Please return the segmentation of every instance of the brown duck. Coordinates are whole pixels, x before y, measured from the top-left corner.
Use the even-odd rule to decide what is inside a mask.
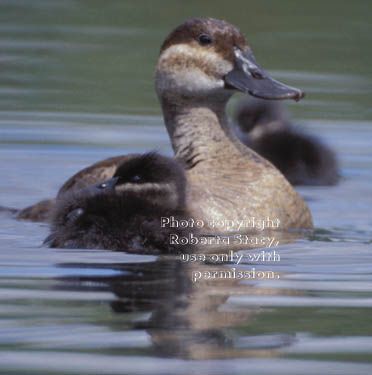
[[[226,114],[226,104],[234,93],[240,91],[256,97],[275,100],[282,99],[300,100],[304,95],[300,90],[283,84],[269,77],[257,63],[242,33],[234,26],[224,21],[213,19],[191,19],[174,29],[162,44],[155,77],[155,86],[163,111],[165,122],[176,158],[185,166],[188,183],[186,205],[192,216],[201,219],[212,227],[216,221],[227,220],[249,220],[253,217],[257,219],[280,219],[280,229],[293,228],[312,228],[311,214],[306,204],[280,172],[268,161],[240,142],[234,134],[229,125]],[[113,176],[118,166],[134,155],[126,155],[112,158],[99,162],[79,172],[67,181],[60,190],[59,194],[78,187],[82,179],[86,185],[97,183]],[[48,200],[19,212],[19,219],[46,220],[54,200]]]

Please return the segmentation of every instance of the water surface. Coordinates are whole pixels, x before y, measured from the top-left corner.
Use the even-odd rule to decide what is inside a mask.
[[[211,15],[235,23],[246,33],[259,61],[273,76],[307,91],[306,100],[288,106],[301,126],[325,139],[338,152],[343,178],[336,188],[310,187],[298,189],[312,211],[316,228],[313,234],[295,242],[275,247],[281,261],[250,261],[247,256],[241,264],[214,265],[181,263],[177,257],[158,257],[101,251],[46,249],[41,244],[48,232],[46,224],[18,222],[6,213],[0,213],[0,374],[248,374],[370,374],[372,370],[372,248],[371,183],[372,179],[371,44],[371,7],[367,1],[323,1],[301,2],[268,0],[260,3],[249,1],[203,3],[192,1],[182,4],[165,0],[156,5],[147,1],[135,1],[14,0],[0,2],[0,172],[0,205],[23,207],[54,195],[65,180],[79,169],[109,156],[156,149],[170,155],[171,150],[153,88],[153,74],[160,43],[171,28],[189,17]],[[192,283],[192,272],[234,268],[241,270],[273,271],[280,277],[273,280],[203,280]]]

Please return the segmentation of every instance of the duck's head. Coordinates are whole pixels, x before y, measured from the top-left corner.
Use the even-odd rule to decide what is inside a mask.
[[[116,194],[119,196],[124,195],[125,199],[132,197],[138,198],[150,203],[164,207],[175,208],[184,206],[186,186],[186,179],[183,169],[177,161],[154,152],[150,152],[133,158],[123,163],[115,172],[114,177],[92,186],[88,188],[90,194]]]
[[[210,101],[214,98],[228,98],[236,91],[243,92],[259,98],[275,100],[286,99],[300,100],[304,95],[301,90],[283,84],[273,79],[258,65],[244,36],[236,27],[224,21],[209,18],[207,19],[191,19],[174,29],[162,44],[156,72],[156,90],[161,99],[171,101],[193,100],[198,101],[206,98]]]

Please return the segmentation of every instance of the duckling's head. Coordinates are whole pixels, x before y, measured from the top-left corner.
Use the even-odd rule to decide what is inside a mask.
[[[242,99],[237,107],[235,114],[235,123],[243,133],[248,133],[252,139],[258,138],[264,134],[279,131],[286,129],[290,126],[290,119],[287,111],[283,104],[276,101],[269,101],[250,97]]]
[[[180,103],[205,100],[209,102],[226,100],[236,91],[244,92],[253,96],[266,99],[286,99],[291,98],[297,100],[301,99],[304,95],[302,91],[283,84],[269,77],[257,63],[249,47],[243,34],[234,26],[224,21],[209,18],[207,19],[191,19],[174,29],[162,44],[156,72],[156,90],[161,100],[173,103]]]
[[[114,177],[100,183],[78,191],[67,192],[58,198],[52,222],[52,229],[51,233],[44,243],[52,247],[124,249],[133,245],[143,228],[152,228],[153,233],[143,233],[143,237],[156,237],[160,231],[160,219],[164,216],[185,214],[185,198],[186,180],[183,169],[175,160],[160,155],[156,153],[150,153],[134,157],[121,165],[117,170]]]
[[[155,152],[151,152],[131,159],[119,166],[112,178],[98,184],[91,186],[89,190],[91,194],[110,194],[115,193],[119,195],[123,194],[147,201],[155,205],[158,204],[164,207],[182,207],[185,202],[186,180],[183,169],[177,161],[161,155]]]

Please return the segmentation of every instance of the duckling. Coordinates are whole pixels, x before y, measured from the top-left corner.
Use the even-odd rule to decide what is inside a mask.
[[[271,219],[280,221],[280,228],[312,228],[312,216],[306,204],[280,172],[268,161],[240,142],[229,125],[226,114],[226,104],[233,94],[240,91],[256,97],[273,100],[286,99],[300,100],[304,95],[301,90],[288,86],[273,79],[258,65],[244,36],[236,27],[224,21],[211,18],[201,19],[197,18],[189,20],[172,31],[162,44],[155,75],[155,88],[160,101],[167,129],[176,158],[185,166],[189,188],[186,197],[186,205],[192,216],[210,224],[210,230],[215,231],[214,222],[228,220],[234,222],[251,220],[253,216],[259,220]],[[120,157],[100,162],[80,172],[67,181],[60,190],[60,194],[71,189],[82,179],[95,179],[98,183],[103,174],[112,176],[121,158]]]
[[[171,217],[175,220],[189,220],[189,216],[184,208],[185,202],[186,180],[183,169],[177,161],[160,155],[156,153],[149,153],[135,157],[119,166],[112,178],[78,191],[67,192],[58,198],[51,226],[51,233],[44,242],[51,247],[124,250],[130,252],[153,253],[171,253],[183,251],[182,245],[172,239],[172,236],[184,236],[191,231],[195,232],[195,228],[174,228],[162,224],[162,220],[168,221]]]
[[[335,153],[317,137],[306,133],[294,127],[291,123],[287,112],[281,103],[252,98],[248,98],[240,101],[235,114],[235,121],[237,134],[241,141],[274,164],[293,185],[335,185],[340,179],[338,164]]]

